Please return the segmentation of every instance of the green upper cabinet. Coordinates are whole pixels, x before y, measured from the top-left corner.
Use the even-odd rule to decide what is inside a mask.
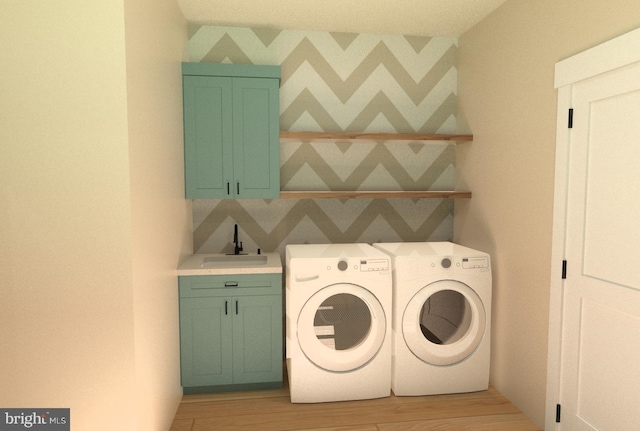
[[[278,198],[280,193],[279,174],[279,96],[280,66],[237,65],[206,63],[183,63],[184,132],[185,136],[185,176],[186,198],[201,199],[222,199],[226,198],[245,199]]]

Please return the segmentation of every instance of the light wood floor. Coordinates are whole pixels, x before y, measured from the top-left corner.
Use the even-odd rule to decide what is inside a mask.
[[[480,392],[465,394],[411,397],[392,397],[370,400],[312,404],[291,404],[289,396],[287,387],[277,390],[184,396],[170,431],[220,431],[235,430],[275,431],[282,430],[313,431],[492,431],[539,431],[541,430],[494,388]]]

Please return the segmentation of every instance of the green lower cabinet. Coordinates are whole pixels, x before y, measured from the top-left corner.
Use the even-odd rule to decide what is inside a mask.
[[[281,274],[263,279],[252,275],[236,276],[231,280],[226,276],[200,276],[180,277],[180,331],[181,353],[181,381],[185,394],[195,393],[280,387],[282,383],[282,315]]]
[[[247,296],[233,299],[234,307],[238,307],[238,313],[233,315],[233,383],[253,383],[282,381],[282,370],[283,366],[282,351],[282,328],[281,297],[275,296]],[[275,344],[278,348],[274,349]]]
[[[182,383],[184,387],[196,386],[227,385],[233,383],[233,356],[232,335],[233,327],[232,316],[228,314],[230,298],[217,298],[189,298],[181,299],[180,310],[181,369]]]

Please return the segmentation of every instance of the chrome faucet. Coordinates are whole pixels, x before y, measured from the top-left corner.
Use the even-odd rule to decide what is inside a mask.
[[[235,245],[234,250],[234,255],[239,255],[243,250],[242,242],[238,242],[238,226],[236,223],[234,226],[234,237],[233,241]]]

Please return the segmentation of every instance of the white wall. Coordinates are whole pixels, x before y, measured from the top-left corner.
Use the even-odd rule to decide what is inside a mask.
[[[459,87],[459,113],[460,131],[474,133],[474,143],[457,146],[458,188],[473,190],[473,199],[463,202],[456,202],[454,224],[455,241],[488,252],[493,256],[494,282],[491,383],[542,427],[544,420],[546,373],[552,213],[556,115],[556,93],[553,87],[554,66],[557,61],[640,26],[640,4],[635,0],[618,0],[613,4],[596,0],[510,0],[460,38]]]
[[[184,200],[184,189],[181,62],[187,59],[188,26],[175,0],[137,0],[125,2],[125,24],[127,71],[127,102],[131,195],[134,329],[137,417],[137,430],[160,430],[169,428],[182,395],[180,383],[178,303],[178,291],[175,271],[182,256],[193,253],[191,225],[191,201]]]
[[[177,148],[182,146],[180,105],[162,108],[166,103],[174,103],[180,88],[178,48],[172,45],[170,54],[160,54],[162,47],[145,38],[141,42],[155,51],[150,57],[168,63],[151,86],[133,90],[127,86],[139,85],[134,75],[128,78],[128,69],[144,67],[127,61],[125,38],[133,37],[144,21],[128,9],[127,18],[137,21],[136,29],[125,28],[125,2],[72,0],[61,2],[44,2],[33,0],[3,0],[0,4],[0,44],[3,48],[3,68],[0,84],[0,289],[2,296],[0,303],[0,407],[70,407],[73,430],[157,430],[144,415],[153,412],[165,420],[176,406],[179,389],[175,351],[178,337],[168,327],[176,321],[177,301],[175,276],[170,282],[179,254],[190,247],[187,204],[180,198],[181,164]],[[127,117],[131,109],[162,111],[144,119],[167,135],[157,143],[150,160],[141,160],[133,151],[143,148],[141,118]],[[167,32],[186,41],[186,26],[166,1],[155,29],[168,22]],[[144,189],[137,180],[142,172],[156,177],[166,194],[156,194],[150,203],[136,201]],[[145,303],[169,314],[156,331],[150,330],[152,313],[145,310]],[[153,280],[163,294],[153,304],[148,293]],[[161,235],[150,258],[143,254],[153,235]],[[141,404],[140,397],[155,391],[156,397]],[[147,225],[140,221],[144,214],[155,218]],[[169,350],[168,364],[158,365]],[[152,15],[156,8],[149,4],[145,10]],[[162,266],[153,276],[148,268]]]
[[[10,407],[71,407],[74,429],[97,429],[95,421],[111,416],[111,429],[131,429],[127,419],[134,415],[133,393],[122,390],[129,387],[134,375],[131,239],[127,129],[123,6],[117,2],[92,3],[80,0],[57,3],[11,0],[0,3],[2,23],[3,69],[0,81],[0,140],[2,147],[0,174],[0,225],[3,255],[1,280],[3,326],[0,405]]]

